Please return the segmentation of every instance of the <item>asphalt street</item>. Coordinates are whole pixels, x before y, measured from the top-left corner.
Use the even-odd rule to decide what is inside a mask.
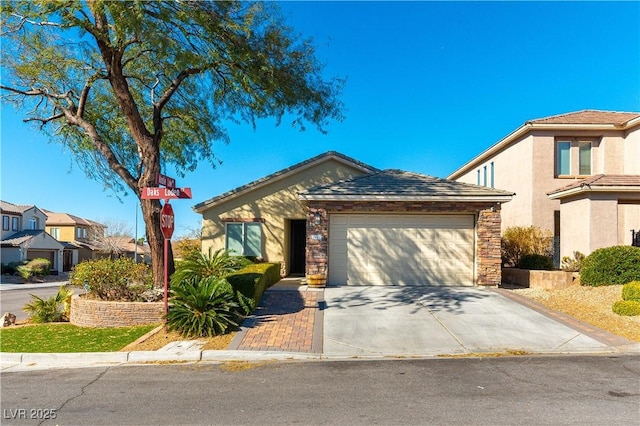
[[[38,297],[47,298],[56,294],[58,290],[58,287],[47,287],[43,288],[38,288],[16,289],[0,291],[0,315],[9,312],[15,315],[18,320],[28,319],[28,314],[22,310],[23,306],[31,301],[31,294],[37,295]]]
[[[2,373],[2,425],[71,424],[113,425],[130,424],[359,424],[536,425],[637,424],[640,407],[640,357],[619,356],[523,356],[519,357],[373,361],[280,362],[128,366]]]

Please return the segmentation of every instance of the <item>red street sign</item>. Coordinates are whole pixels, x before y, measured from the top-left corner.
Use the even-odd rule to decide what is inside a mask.
[[[173,189],[158,187],[143,187],[141,197],[143,199],[190,199],[192,198],[192,193],[191,188],[173,188]]]
[[[159,173],[157,173],[156,178],[156,184],[164,186],[170,189],[174,189],[175,187],[175,179]]]
[[[165,203],[162,208],[160,214],[160,224],[161,230],[165,238],[166,239],[170,239],[174,231],[174,213],[172,208],[169,203]]]

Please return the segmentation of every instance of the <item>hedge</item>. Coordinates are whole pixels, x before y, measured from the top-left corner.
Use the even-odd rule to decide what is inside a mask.
[[[233,288],[245,296],[254,300],[257,307],[266,289],[273,285],[281,279],[280,274],[280,263],[259,263],[249,265],[236,272],[229,275],[226,278]]]

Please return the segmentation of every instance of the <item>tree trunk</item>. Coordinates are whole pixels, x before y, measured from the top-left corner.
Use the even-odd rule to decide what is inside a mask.
[[[150,200],[140,199],[141,205],[142,213],[146,228],[146,237],[150,248],[154,286],[158,288],[162,288],[164,284],[164,237],[160,228],[160,216],[161,204],[159,200]],[[171,249],[171,244],[169,244],[168,263],[167,267],[169,278],[174,270],[174,264],[173,255]]]

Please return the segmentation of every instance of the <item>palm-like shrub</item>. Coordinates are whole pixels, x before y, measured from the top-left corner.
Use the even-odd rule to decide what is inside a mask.
[[[225,333],[238,326],[236,320],[239,307],[235,300],[233,288],[224,278],[210,277],[201,278],[195,277],[172,285],[171,307],[167,315],[167,325],[169,330],[176,331],[186,337],[209,337]]]
[[[61,286],[56,295],[46,299],[41,298],[35,295],[31,294],[32,301],[24,305],[23,310],[30,315],[32,322],[37,323],[57,322],[68,321],[70,310],[70,299],[74,291]]]
[[[232,256],[226,251],[222,249],[213,252],[210,247],[206,255],[200,251],[191,253],[186,259],[177,263],[175,271],[171,277],[171,284],[172,286],[180,282],[209,277],[224,277],[232,273],[237,271],[251,263],[250,261],[243,257],[237,256]]]

